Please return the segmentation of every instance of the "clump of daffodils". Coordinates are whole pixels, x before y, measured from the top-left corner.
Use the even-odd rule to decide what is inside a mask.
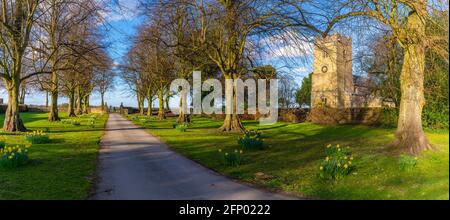
[[[37,131],[29,132],[28,135],[33,136],[41,136],[46,134],[42,131],[44,130],[35,130]]]
[[[30,132],[25,135],[27,141],[32,144],[43,144],[48,143],[50,142],[50,138],[48,134],[44,133],[42,130],[38,130],[36,131]]]
[[[320,170],[319,175],[321,178],[328,179],[338,180],[343,178],[351,173],[355,169],[354,162],[354,156],[351,154],[350,147],[342,147],[339,145],[331,145],[331,144],[326,147],[325,153],[326,151],[326,156],[320,165],[319,170]]]
[[[224,165],[229,166],[237,167],[241,165],[242,161],[242,156],[244,152],[243,150],[235,150],[230,152],[226,152],[221,149],[218,150],[218,151],[222,158]]]
[[[22,166],[28,162],[28,149],[30,148],[30,144],[24,147],[18,145],[14,147],[10,147],[6,146],[6,147],[0,149],[0,166],[3,167],[9,168]]]

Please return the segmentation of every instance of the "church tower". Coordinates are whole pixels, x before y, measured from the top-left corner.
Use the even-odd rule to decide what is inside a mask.
[[[311,108],[325,107],[324,106],[335,109],[344,109],[351,108],[352,104],[352,94],[354,90],[352,70],[352,39],[337,34],[324,38],[317,38],[315,43],[314,58],[314,71],[312,77],[312,89],[311,93],[312,97]]]

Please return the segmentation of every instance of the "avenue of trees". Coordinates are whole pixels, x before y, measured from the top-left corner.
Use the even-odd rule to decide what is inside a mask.
[[[377,73],[383,87],[378,88],[384,97],[395,102],[398,108],[397,131],[393,145],[413,154],[418,154],[425,150],[432,149],[423,130],[424,118],[426,123],[448,115],[443,109],[448,108],[448,78],[448,0],[348,0],[334,1],[312,0],[141,0],[141,9],[147,19],[121,65],[121,77],[135,94],[141,114],[152,114],[152,104],[156,99],[159,107],[158,116],[163,121],[171,96],[169,87],[172,80],[178,78],[192,79],[192,71],[201,71],[204,77],[222,79],[273,78],[282,78],[280,105],[291,107],[295,98],[291,83],[293,77],[270,69],[264,62],[268,50],[277,49],[266,43],[272,39],[298,44],[313,43],[315,37],[325,37],[334,32],[359,30],[361,36],[366,35],[377,36],[371,49],[374,55],[367,63],[368,72]],[[103,101],[105,93],[113,84],[112,62],[105,52],[97,28],[100,18],[101,3],[94,0],[0,0],[0,77],[8,94],[8,102],[3,129],[10,132],[26,130],[19,113],[19,104],[24,102],[26,94],[33,90],[47,93],[50,121],[59,121],[58,98],[64,96],[69,98],[69,116],[88,112],[90,95],[95,91],[101,94]],[[221,131],[245,131],[235,107],[231,114],[226,114]],[[179,123],[189,122],[189,115],[180,107],[189,103],[180,103]],[[304,105],[308,105],[308,99],[297,99]],[[296,94],[306,96],[308,91],[304,90]],[[236,108],[237,102],[235,93],[232,100]],[[148,111],[144,112],[146,101],[148,105]],[[236,91],[235,84],[231,90]],[[105,108],[104,100],[101,107]]]
[[[374,58],[370,61],[370,69],[382,68],[378,72],[385,88],[380,89],[396,103],[399,110],[397,131],[393,145],[417,155],[424,150],[432,149],[423,131],[422,120],[426,97],[439,108],[436,103],[446,101],[443,106],[448,108],[448,92],[443,91],[448,80],[448,27],[448,1],[406,0],[357,0],[331,1],[309,0],[305,1],[291,0],[266,1],[262,0],[159,0],[157,1],[142,1],[143,12],[147,15],[147,19],[127,56],[123,66],[123,78],[137,95],[140,112],[144,115],[144,105],[146,98],[150,109],[155,98],[159,103],[159,118],[164,120],[165,104],[175,94],[169,94],[168,83],[175,78],[189,78],[194,70],[198,70],[211,77],[222,79],[242,79],[259,76],[253,71],[261,65],[261,50],[272,50],[263,40],[274,36],[284,36],[286,42],[304,43],[313,41],[314,37],[320,36],[324,37],[335,31],[347,31],[356,24],[367,25],[362,34],[380,36],[380,40],[389,41],[373,47]],[[311,92],[306,89],[311,77],[307,77],[304,81],[307,85],[295,95],[289,85],[283,86],[281,92],[290,97],[280,101],[283,106],[291,106],[293,99],[297,98],[301,105],[308,106],[310,101],[306,97]],[[233,113],[226,116],[221,131],[245,131],[235,108]],[[440,100],[426,95],[432,93],[424,88],[425,83],[443,92]],[[188,118],[180,107],[179,123],[184,123]],[[382,54],[386,58],[381,59],[377,56],[377,49]],[[234,107],[237,104],[234,96]]]
[[[46,93],[46,104],[49,108],[49,121],[59,121],[58,100],[62,95],[69,98],[68,112],[69,117],[89,112],[89,96],[96,89],[103,96],[113,83],[112,61],[108,56],[100,39],[97,26],[101,19],[100,13],[101,5],[99,1],[87,0],[72,1],[68,0],[1,0],[0,9],[0,76],[8,95],[8,103],[3,130],[8,132],[27,131],[19,115],[19,104],[24,104],[25,96],[31,91],[38,91]],[[103,101],[101,107],[105,107]]]

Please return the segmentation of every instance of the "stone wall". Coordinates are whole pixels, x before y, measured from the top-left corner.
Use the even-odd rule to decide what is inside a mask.
[[[342,109],[328,108],[322,107],[313,109],[312,109],[309,115],[307,120],[314,123],[321,124],[329,125],[340,124],[359,124],[374,125],[380,123],[381,118],[383,110],[383,108],[352,108]]]
[[[309,110],[307,109],[281,109],[279,110],[279,114],[278,121],[280,122],[299,123],[306,122],[308,117]],[[240,115],[240,119],[245,121],[246,120],[250,121],[253,120],[258,120],[262,116],[259,114],[254,115],[252,114],[242,114],[244,115]],[[224,120],[225,118],[225,114],[221,114],[219,115],[203,115],[203,117],[207,117],[212,118],[218,120]]]
[[[29,110],[27,106],[25,105],[19,105],[19,110],[22,112],[28,112]],[[7,108],[7,105],[6,104],[2,104],[1,106],[0,104],[0,113],[5,113]]]

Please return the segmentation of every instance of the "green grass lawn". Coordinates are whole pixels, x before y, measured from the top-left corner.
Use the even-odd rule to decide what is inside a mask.
[[[180,153],[214,170],[242,181],[264,186],[268,188],[287,192],[308,197],[326,199],[449,199],[449,135],[448,130],[440,131],[427,131],[428,138],[439,151],[433,152],[425,152],[423,156],[418,158],[418,165],[412,170],[404,171],[400,170],[399,155],[394,153],[388,146],[393,139],[394,130],[355,125],[331,126],[322,126],[309,123],[297,124],[280,123],[272,126],[259,127],[258,122],[244,122],[245,127],[249,129],[259,129],[263,134],[268,149],[263,151],[244,152],[243,164],[239,167],[228,167],[224,165],[218,150],[231,150],[240,149],[236,141],[240,135],[217,132],[217,128],[221,125],[222,121],[203,118],[194,118],[191,127],[184,133],[173,129],[174,118],[163,121],[158,121],[154,118],[144,125],[151,133],[159,137]],[[350,175],[339,181],[324,181],[317,177],[320,162],[325,158],[324,148],[329,144],[339,144],[343,146],[350,146],[355,159],[356,170]],[[273,178],[263,180],[254,176],[259,171]],[[143,121],[135,120],[137,124],[143,125]]]
[[[62,124],[61,122],[51,123],[47,121],[47,114],[37,113],[23,113],[21,116],[29,130],[42,130],[49,134],[51,139],[51,144],[40,144],[32,145],[29,151],[30,160],[28,164],[22,167],[16,168],[0,168],[0,199],[85,199],[92,188],[99,146],[99,141],[104,131],[104,125],[107,119],[107,115],[99,117],[94,127],[88,126],[89,116],[79,118],[82,126],[68,125]],[[0,133],[0,140],[6,140],[7,146],[14,146],[18,144],[27,144],[23,134],[8,135],[4,133]],[[0,115],[0,124],[3,124],[4,115]],[[64,114],[61,115],[65,118]]]

